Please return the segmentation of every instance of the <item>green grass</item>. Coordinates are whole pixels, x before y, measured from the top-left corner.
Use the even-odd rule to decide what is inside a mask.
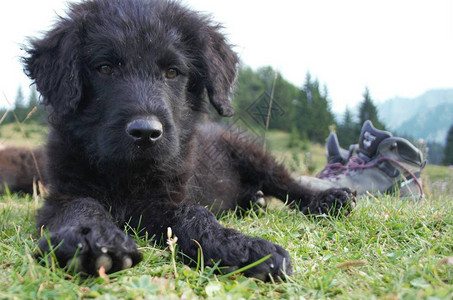
[[[45,138],[48,132],[48,128],[36,123],[30,123],[22,124],[22,129],[15,123],[11,123],[7,124],[0,124],[0,145],[2,144],[10,146],[40,146],[44,144],[46,140]]]
[[[238,229],[247,234],[264,238],[284,246],[290,252],[293,259],[294,274],[285,282],[272,284],[245,278],[239,275],[229,278],[219,278],[210,267],[203,270],[187,267],[177,260],[177,279],[173,270],[170,251],[138,240],[144,259],[137,267],[111,276],[109,280],[102,278],[84,278],[67,274],[60,269],[38,265],[32,257],[36,242],[33,218],[36,206],[34,198],[14,196],[0,197],[0,217],[2,221],[0,229],[0,298],[32,299],[37,298],[85,298],[100,297],[106,299],[157,297],[174,298],[215,297],[235,299],[254,297],[266,299],[279,298],[332,298],[361,299],[374,297],[381,298],[420,298],[435,297],[446,299],[453,297],[453,202],[447,197],[427,200],[421,203],[405,202],[390,197],[363,199],[351,215],[345,218],[307,218],[299,213],[275,204],[265,214],[258,216],[251,213],[242,218],[231,215],[221,217],[221,222],[226,226]]]
[[[395,197],[363,198],[349,217],[339,218],[308,218],[275,202],[261,215],[250,213],[241,218],[232,214],[221,217],[220,221],[223,225],[237,229],[249,235],[264,238],[281,245],[289,251],[293,260],[294,274],[284,282],[267,283],[237,275],[226,278],[215,274],[212,268],[197,269],[185,266],[178,255],[175,275],[169,249],[159,248],[142,240],[136,240],[145,259],[134,268],[111,275],[107,278],[84,278],[78,275],[68,274],[58,267],[39,265],[33,258],[38,235],[33,225],[36,208],[42,203],[42,199],[17,195],[0,195],[0,299],[46,299],[50,298],[67,299],[89,298],[110,299],[190,299],[198,298],[235,299],[259,298],[264,299],[312,299],[316,298],[363,299],[453,299],[453,198],[448,189],[453,183],[451,169],[429,166],[424,175],[431,194],[422,202],[403,201]],[[310,145],[313,156],[322,155],[322,146]],[[441,190],[434,184],[447,182],[447,190]],[[290,163],[293,156],[289,153],[284,163]],[[286,150],[282,147],[274,150],[278,155]],[[280,138],[279,146],[284,140],[283,135],[276,133]]]
[[[288,166],[295,176],[306,174],[312,175],[321,171],[326,164],[325,147],[319,144],[312,144],[308,142],[302,143],[297,147],[292,148],[288,148],[289,140],[289,134],[281,131],[270,131],[267,135],[269,148],[278,161],[283,163]]]

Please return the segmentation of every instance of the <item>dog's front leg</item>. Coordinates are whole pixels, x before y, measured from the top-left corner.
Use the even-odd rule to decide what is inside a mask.
[[[137,249],[135,242],[116,225],[109,212],[95,199],[89,198],[72,199],[61,197],[47,200],[43,207],[39,210],[37,218],[37,225],[48,230],[48,234],[44,234],[38,242],[39,249],[36,254],[38,258],[49,258],[54,254],[60,266],[76,271],[93,275],[97,275],[100,267],[104,267],[105,271],[109,273],[132,267],[141,260],[141,256]]]
[[[309,184],[296,181],[282,164],[277,162],[274,158],[257,145],[244,138],[238,137],[232,132],[225,131],[222,136],[221,140],[225,149],[229,149],[230,153],[226,156],[230,159],[229,165],[235,166],[241,177],[241,183],[249,189],[255,187],[255,192],[260,189],[264,194],[264,196],[272,196],[296,206],[305,214],[324,214],[337,215],[341,213],[347,215],[355,205],[355,194],[350,190],[346,188],[332,188],[320,192],[316,190]]]
[[[241,268],[257,261],[268,255],[272,255],[265,261],[243,273],[247,276],[255,277],[266,281],[271,277],[282,277],[286,274],[291,274],[291,265],[290,258],[286,250],[281,247],[263,239],[246,236],[235,230],[226,228],[220,225],[212,212],[201,206],[188,204],[182,204],[176,205],[152,204],[143,211],[141,222],[150,234],[155,234],[158,239],[166,236],[167,227],[171,227],[173,232],[178,238],[178,245],[184,254],[197,261],[197,251],[202,250],[205,264],[211,266],[220,261],[220,266],[235,268]]]

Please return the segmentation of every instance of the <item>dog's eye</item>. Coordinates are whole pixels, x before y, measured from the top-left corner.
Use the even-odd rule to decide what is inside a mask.
[[[173,68],[170,68],[166,70],[165,77],[168,79],[172,79],[176,78],[179,74],[179,71],[177,69]]]
[[[108,75],[109,75],[113,73],[113,67],[109,65],[103,65],[99,67],[98,66],[98,70],[101,74]]]

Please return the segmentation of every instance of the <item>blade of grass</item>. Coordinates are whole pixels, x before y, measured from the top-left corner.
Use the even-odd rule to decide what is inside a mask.
[[[226,279],[236,274],[243,272],[252,268],[262,263],[268,259],[273,255],[270,254],[248,265],[238,269],[229,273],[218,277],[220,279]]]

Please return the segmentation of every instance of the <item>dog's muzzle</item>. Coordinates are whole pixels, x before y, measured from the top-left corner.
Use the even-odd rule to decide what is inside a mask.
[[[128,135],[134,142],[137,146],[146,148],[151,146],[157,142],[162,137],[163,133],[163,127],[161,123],[156,116],[147,117],[136,119],[127,124],[126,131]]]

